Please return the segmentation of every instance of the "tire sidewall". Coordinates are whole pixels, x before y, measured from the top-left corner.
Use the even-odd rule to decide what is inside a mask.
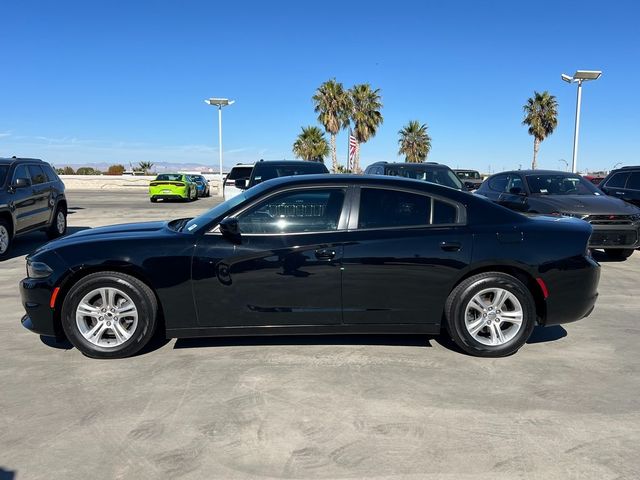
[[[8,241],[6,250],[4,252],[0,253],[0,259],[3,258],[8,255],[11,250],[13,242],[13,238],[11,226],[9,224],[5,219],[1,219],[0,221],[0,225],[1,225],[6,229],[7,233],[7,237]]]
[[[104,274],[86,280],[82,279],[71,289],[64,299],[61,316],[63,329],[70,342],[85,355],[94,358],[121,358],[133,355],[145,345],[154,333],[155,325],[155,308],[143,292],[126,279],[113,274]],[[77,327],[75,315],[78,304],[86,294],[97,288],[114,287],[126,293],[135,304],[138,311],[138,322],[135,332],[124,344],[111,348],[97,346],[86,340]]]
[[[450,333],[457,345],[468,353],[478,356],[499,357],[513,354],[526,342],[535,326],[536,313],[534,300],[528,289],[519,280],[507,275],[496,275],[486,277],[469,283],[457,292],[449,310],[449,321],[448,325]],[[497,346],[484,345],[473,338],[465,326],[465,311],[470,300],[479,292],[490,288],[503,288],[516,296],[523,309],[523,322],[516,336],[503,345]]]

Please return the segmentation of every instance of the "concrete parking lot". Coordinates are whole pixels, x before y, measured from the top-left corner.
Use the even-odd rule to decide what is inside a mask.
[[[109,362],[87,359],[69,345],[47,342],[20,327],[22,312],[16,284],[25,274],[24,255],[45,241],[44,235],[34,234],[17,241],[12,256],[0,266],[0,479],[223,478],[349,478],[462,479],[466,478],[631,479],[640,478],[640,251],[625,262],[608,262],[603,254],[600,297],[593,315],[575,324],[536,330],[529,343],[515,355],[501,359],[479,359],[460,354],[441,338],[420,336],[361,336],[182,340],[165,342],[134,358]],[[151,204],[143,193],[123,192],[68,192],[70,231],[107,224],[188,216],[214,205],[219,199],[202,199],[193,203]]]

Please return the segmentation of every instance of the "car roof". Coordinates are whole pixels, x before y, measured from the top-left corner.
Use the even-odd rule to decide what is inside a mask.
[[[261,165],[301,165],[318,164],[325,165],[320,162],[315,162],[300,160],[260,160],[254,164],[254,166]]]
[[[368,166],[401,166],[404,168],[418,168],[426,166],[436,167],[440,167],[449,168],[447,165],[436,162],[423,162],[419,163],[397,162],[380,161],[374,163]]]
[[[6,158],[0,157],[0,164],[9,165],[7,164],[20,163],[45,163],[47,162],[43,162],[41,159],[31,158],[20,158],[16,157]]]
[[[471,194],[463,191],[438,184],[430,182],[402,177],[379,175],[335,174],[310,174],[308,175],[302,175],[274,178],[261,183],[262,186],[268,186],[272,188],[278,188],[282,186],[301,186],[318,184],[327,185],[335,184],[338,185],[370,185],[384,187],[392,187],[407,188],[429,192],[462,199]]]
[[[526,170],[514,170],[501,172],[491,175],[493,176],[503,174],[513,174],[532,175],[539,174],[546,175],[550,174],[554,175],[556,174],[573,175],[577,175],[576,173],[554,170],[540,170],[538,169],[534,170],[528,169]]]
[[[479,172],[478,170],[470,169],[453,169],[454,172]]]

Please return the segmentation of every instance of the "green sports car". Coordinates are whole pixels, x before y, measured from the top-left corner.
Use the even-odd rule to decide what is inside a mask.
[[[177,173],[159,174],[150,184],[149,189],[150,201],[154,203],[159,199],[165,200],[176,199],[181,199],[191,201],[197,199],[197,187],[195,182],[192,182],[189,176]]]

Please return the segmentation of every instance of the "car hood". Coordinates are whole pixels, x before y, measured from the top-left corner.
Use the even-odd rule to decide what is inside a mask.
[[[167,228],[169,222],[165,221],[149,222],[133,223],[99,227],[82,230],[73,234],[54,240],[37,249],[35,253],[46,250],[56,249],[62,247],[67,247],[74,244],[83,243],[94,241],[109,240],[116,238],[123,238],[155,236],[163,232],[169,233],[174,231]]]
[[[618,198],[602,195],[544,195],[544,196],[531,196],[531,201],[546,206],[550,209],[547,213],[557,212],[561,213],[584,214],[608,214],[631,215],[640,213],[640,209]]]

